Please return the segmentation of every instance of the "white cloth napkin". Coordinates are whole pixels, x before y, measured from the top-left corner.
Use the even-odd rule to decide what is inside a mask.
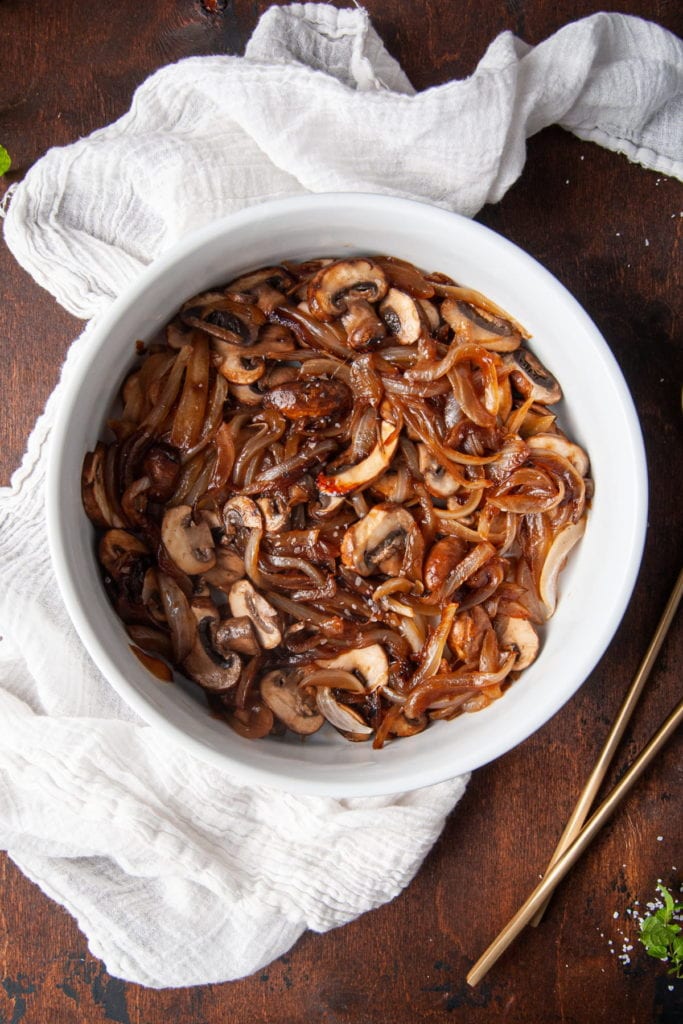
[[[503,195],[523,169],[526,137],[554,121],[659,172],[683,177],[683,44],[658,26],[625,16],[600,14],[570,25],[534,49],[505,32],[491,44],[472,77],[416,94],[395,61],[387,54],[363,12],[307,3],[265,12],[244,57],[194,57],[160,70],[138,89],[128,115],[68,147],[49,151],[14,190],[5,225],[5,239],[19,262],[73,314],[95,319],[141,269],[186,231],[248,204],[305,191],[381,191],[426,200],[470,215]],[[72,914],[111,973],[155,988],[216,982],[248,975],[287,950],[306,928],[324,932],[394,897],[412,878],[467,784],[463,778],[408,795],[364,800],[289,797],[260,788],[248,788],[170,744],[127,709],[90,663],[65,614],[48,560],[44,524],[44,475],[50,428],[62,392],[59,384],[31,437],[23,464],[0,499],[0,841],[23,871]],[[70,349],[63,378],[88,344],[88,328]]]

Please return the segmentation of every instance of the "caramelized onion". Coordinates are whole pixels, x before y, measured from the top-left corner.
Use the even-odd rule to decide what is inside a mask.
[[[121,416],[108,422],[115,440],[99,444],[83,461],[83,507],[102,538],[98,546],[107,593],[153,670],[159,655],[202,688],[213,711],[242,736],[254,739],[290,729],[308,734],[291,710],[297,701],[318,729],[323,718],[349,741],[373,740],[375,747],[420,733],[432,721],[481,710],[499,698],[537,653],[535,629],[556,610],[562,567],[584,531],[592,489],[587,454],[564,434],[549,407],[560,387],[536,389],[519,368],[542,365],[524,345],[529,335],[487,296],[392,256],[305,261],[261,268],[187,301],[123,383]]]

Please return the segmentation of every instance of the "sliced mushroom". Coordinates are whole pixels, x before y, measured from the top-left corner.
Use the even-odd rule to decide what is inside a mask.
[[[272,649],[280,644],[282,638],[278,613],[269,603],[253,586],[248,580],[241,580],[232,585],[229,595],[229,605],[233,617],[237,618],[246,616],[252,621],[261,646],[266,649]]]
[[[400,343],[405,345],[412,344],[419,338],[425,329],[425,315],[419,302],[406,293],[396,288],[391,288],[379,306],[379,311],[390,332],[395,336]]]
[[[249,385],[254,383],[262,377],[265,371],[265,362],[261,357],[246,358],[237,352],[224,351],[218,354],[217,367],[220,374],[233,384],[244,385]]]
[[[522,346],[504,357],[505,363],[512,368],[510,375],[511,380],[518,392],[526,398],[532,397],[534,401],[546,404],[553,404],[562,400],[562,392],[558,381],[546,368],[529,349]]]
[[[536,658],[539,648],[539,637],[533,625],[527,619],[498,616],[493,623],[498,640],[501,649],[512,649],[517,655],[513,670],[519,671],[529,666]]]
[[[213,645],[218,652],[226,656],[231,651],[236,651],[241,654],[254,656],[260,653],[260,645],[251,619],[247,616],[229,618],[222,621],[218,620],[213,621],[210,628],[211,637]]]
[[[225,529],[225,536],[227,540],[234,538],[239,530],[244,529],[249,530],[256,529],[263,530],[263,521],[259,508],[251,498],[243,495],[238,495],[225,503],[222,512]]]
[[[216,563],[212,568],[202,574],[201,579],[210,586],[227,592],[234,582],[244,577],[245,573],[244,560],[235,552],[222,544],[216,548]]]
[[[291,517],[291,511],[288,505],[279,497],[263,497],[257,499],[256,503],[261,511],[266,532],[271,533],[277,533],[288,528]]]
[[[274,717],[272,712],[262,699],[259,694],[252,694],[246,702],[244,707],[226,709],[224,713],[225,720],[238,734],[247,739],[251,740],[263,738],[273,730],[274,722]]]
[[[108,530],[102,537],[98,547],[98,553],[100,562],[112,578],[118,579],[124,571],[127,572],[132,562],[149,557],[150,553],[146,544],[126,530],[116,528]]]
[[[366,739],[374,732],[363,720],[359,713],[353,709],[337,702],[331,690],[326,687],[320,687],[316,693],[316,701],[318,709],[327,721],[350,739]]]
[[[342,381],[319,378],[279,384],[271,388],[263,400],[264,407],[276,409],[287,419],[294,421],[316,418],[323,419],[333,415],[338,416],[343,415],[351,403],[352,398],[350,390]]]
[[[380,476],[389,464],[398,444],[399,430],[393,423],[383,420],[380,428],[381,440],[367,457],[354,466],[343,470],[336,474],[328,475],[320,474],[316,481],[320,491],[329,495],[345,495],[359,487],[371,483]]]
[[[589,461],[586,452],[578,445],[559,434],[547,433],[538,433],[528,438],[526,444],[531,451],[542,450],[547,450],[559,455],[568,460],[582,477],[586,477],[589,469]]]
[[[309,735],[319,730],[325,721],[323,715],[307,702],[304,692],[298,685],[294,676],[287,677],[282,670],[275,670],[266,674],[262,679],[260,685],[261,697],[276,717],[295,733],[302,735]]]
[[[233,292],[252,295],[256,300],[258,306],[264,313],[268,313],[285,301],[287,293],[294,283],[292,278],[282,267],[274,266],[264,268],[243,276],[230,283],[227,290]]]
[[[456,478],[445,469],[434,457],[425,444],[419,443],[417,447],[420,470],[423,476],[424,483],[427,489],[434,497],[447,498],[455,494],[458,490],[460,485]]]
[[[168,509],[164,516],[161,527],[161,539],[170,557],[178,568],[190,575],[204,573],[216,564],[215,546],[211,530],[206,522],[194,523],[191,505],[180,505]]]
[[[211,643],[210,627],[213,620],[211,616],[206,616],[199,622],[195,642],[190,652],[182,662],[183,668],[189,677],[205,689],[218,693],[224,692],[234,687],[239,680],[242,668],[242,663],[237,653],[231,651],[227,656],[218,652]]]
[[[255,303],[240,302],[222,293],[209,292],[194,298],[184,305],[180,313],[180,318],[183,323],[202,330],[221,340],[238,345],[253,345],[257,339],[259,328],[267,321],[264,314]]]
[[[361,680],[367,693],[389,684],[389,665],[387,656],[382,646],[378,644],[373,644],[366,647],[356,648],[345,652],[333,659],[327,660],[318,660],[317,664],[327,670],[340,670],[352,673]]]
[[[391,503],[383,503],[372,508],[368,514],[346,530],[341,545],[341,559],[344,565],[351,567],[362,576],[368,576],[378,572],[390,575],[398,575],[402,567],[407,544],[411,535],[415,534],[417,528],[414,519],[406,509]]]
[[[347,302],[347,310],[341,314],[341,321],[346,331],[349,346],[355,350],[360,350],[380,342],[386,335],[386,326],[379,318],[374,309],[366,299],[357,299]]]
[[[521,335],[510,322],[491,313],[487,313],[464,300],[448,298],[441,304],[441,314],[460,340],[475,342],[493,351],[511,352],[517,349],[521,341]]]
[[[310,311],[317,319],[325,321],[339,316],[348,308],[348,303],[358,299],[363,299],[374,302],[383,298],[386,293],[388,285],[384,271],[370,259],[358,258],[349,260],[337,261],[322,268],[309,282],[307,296]]]

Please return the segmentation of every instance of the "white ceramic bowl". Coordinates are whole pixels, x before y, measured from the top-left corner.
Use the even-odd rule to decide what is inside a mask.
[[[473,221],[418,203],[380,196],[349,194],[305,196],[259,205],[208,226],[185,238],[145,271],[102,319],[66,388],[52,438],[47,490],[50,548],[59,584],[72,621],[95,663],[119,694],[148,722],[193,752],[244,780],[297,792],[352,797],[415,789],[472,770],[505,753],[544,724],[580,687],[607,647],[623,615],[638,573],[646,529],[647,475],[640,428],[627,387],[608,346],[582,308],[551,274],[513,244]],[[547,626],[541,655],[502,698],[484,711],[433,725],[422,734],[375,751],[369,743],[350,743],[327,727],[305,742],[296,737],[247,741],[210,715],[197,687],[159,683],[131,653],[126,633],[106,597],[95,560],[92,528],[81,506],[80,475],[84,453],[93,448],[133,356],[135,339],[150,339],[187,298],[253,268],[286,259],[358,252],[391,254],[444,273],[490,296],[532,332],[531,347],[561,382],[565,397],[559,412],[564,428],[589,452],[596,489],[586,532],[561,578],[559,608]]]

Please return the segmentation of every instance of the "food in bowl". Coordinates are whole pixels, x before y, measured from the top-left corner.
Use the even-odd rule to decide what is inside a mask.
[[[260,268],[186,301],[158,339],[144,348],[122,387],[122,409],[108,424],[114,440],[100,443],[85,458],[82,477],[83,507],[98,530],[98,555],[107,592],[142,659],[164,679],[175,669],[202,688],[212,710],[243,736],[257,738],[286,730],[308,736],[328,723],[349,740],[372,740],[374,746],[423,731],[430,722],[480,710],[500,697],[539,652],[539,628],[556,610],[559,573],[584,530],[592,488],[587,453],[561,430],[552,407],[563,397],[559,383],[529,350],[526,330],[483,294],[389,255],[290,261]]]

